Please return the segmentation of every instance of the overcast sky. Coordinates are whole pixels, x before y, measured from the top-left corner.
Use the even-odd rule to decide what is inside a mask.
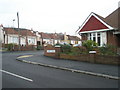
[[[71,35],[75,35],[75,32],[78,28],[78,26],[82,26],[81,25],[91,12],[94,12],[104,17],[105,17],[111,13],[116,9],[118,8],[118,4],[119,0],[0,0],[0,24],[3,24],[3,26],[13,26],[17,27],[17,12],[19,12],[20,20],[20,28],[24,28],[31,29],[31,28],[36,31],[43,32],[58,32],[56,33],[62,32],[62,33],[66,32],[66,33]],[[13,19],[15,19],[14,23],[13,24]]]

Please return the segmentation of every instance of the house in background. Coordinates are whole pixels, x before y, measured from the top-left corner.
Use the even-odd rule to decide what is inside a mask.
[[[55,44],[64,42],[64,37],[63,33],[57,33],[53,34],[56,36],[54,36],[55,38],[54,41],[55,39]]]
[[[78,31],[79,35],[81,35],[82,39],[82,41],[88,40],[92,40],[96,42],[100,46],[105,45],[103,44],[108,44],[113,45],[119,47],[120,47],[120,28],[118,24],[118,22],[120,18],[119,19],[120,8],[119,8],[105,18],[103,18],[103,17],[96,14],[92,12],[87,18],[81,26],[79,30]]]
[[[3,35],[4,41],[3,42],[4,44],[8,44],[13,43],[17,45],[19,44],[19,39],[20,41],[20,45],[24,45],[22,46],[27,45],[36,45],[37,43],[36,39],[36,35],[35,34],[31,32],[31,30],[19,28],[19,30],[18,29],[18,28],[7,27],[3,27],[4,34]],[[20,39],[19,37],[20,35]],[[19,31],[20,30],[20,33]]]
[[[12,43],[18,45],[19,45],[19,41],[21,46],[30,45],[37,45],[46,46],[48,44],[54,45],[58,43],[63,44],[65,43],[74,45],[75,44],[80,44],[78,43],[82,41],[79,40],[81,39],[76,36],[66,35],[66,33],[62,34],[64,33],[46,33],[42,32],[34,31],[31,29],[32,30],[21,28],[20,27],[18,31],[18,28],[9,27],[5,27],[1,26],[0,28],[1,36],[0,36],[2,40],[1,40],[3,44],[8,44]]]
[[[46,45],[45,46],[48,44],[54,45],[54,34],[50,33],[44,33],[42,32],[40,33],[42,41],[42,45]]]
[[[43,33],[42,31],[41,35],[42,41],[44,45],[50,44],[53,45],[58,43],[61,44],[67,43],[70,44],[74,44],[72,45],[76,44],[80,44],[81,41],[80,38],[79,38],[76,36],[74,36],[66,35],[66,33],[62,34],[63,33]]]
[[[41,33],[37,31],[33,31],[33,33],[36,35],[37,45],[41,45],[42,47],[42,42]]]
[[[73,36],[67,35],[68,38],[68,42],[73,45],[76,44],[81,44],[81,42],[80,38],[76,37],[78,36]]]

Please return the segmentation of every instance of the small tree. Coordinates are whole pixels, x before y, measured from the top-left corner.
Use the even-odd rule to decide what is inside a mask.
[[[91,40],[86,40],[88,41],[84,41],[82,45],[85,47],[86,47],[87,51],[93,50],[93,48],[97,46],[97,42],[96,44],[95,42]]]

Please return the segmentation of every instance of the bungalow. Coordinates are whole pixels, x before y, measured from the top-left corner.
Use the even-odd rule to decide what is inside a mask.
[[[82,41],[79,40],[81,39],[76,36],[65,35],[67,34],[65,33],[66,34],[58,33],[43,33],[42,31],[41,35],[42,41],[44,45],[50,44],[53,45],[58,43],[62,44],[65,43],[74,44],[78,44]]]
[[[76,44],[81,44],[81,42],[80,38],[76,37],[78,36],[73,36],[67,35],[69,43],[73,45]]]
[[[96,42],[100,46],[105,45],[103,44],[108,44],[113,45],[119,47],[120,47],[120,28],[118,24],[118,21],[120,21],[119,19],[120,19],[118,15],[119,15],[120,8],[119,8],[116,10],[105,18],[104,19],[101,15],[100,17],[99,15],[92,12],[87,18],[78,30],[79,35],[81,35],[82,41],[87,40],[92,40]]]
[[[18,45],[19,43],[19,39],[20,41],[20,45],[36,45],[36,41],[37,43],[36,39],[36,35],[35,34],[30,31],[32,30],[24,29],[20,28],[19,30],[21,31],[19,33],[18,28],[7,27],[3,27],[4,35],[3,34],[4,41],[3,42],[4,44],[8,44],[13,43]],[[19,37],[20,35],[20,39]]]
[[[50,33],[45,33],[41,32],[40,34],[41,34],[42,41],[42,45],[46,45],[49,44],[54,45],[54,34]]]

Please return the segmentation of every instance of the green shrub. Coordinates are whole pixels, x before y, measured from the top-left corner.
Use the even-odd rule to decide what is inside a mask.
[[[71,52],[73,55],[86,54],[87,52],[86,48],[81,46],[77,47],[73,47],[71,48]]]
[[[12,43],[8,44],[7,43],[6,47],[8,51],[12,51],[13,49],[14,44]]]
[[[35,49],[40,50],[42,49],[42,46],[41,45],[37,45],[37,48]]]
[[[87,51],[89,52],[89,51],[94,49],[94,47],[97,47],[97,43],[95,43],[95,42],[91,40],[86,40],[88,41],[84,41],[82,45],[85,47],[86,47]]]
[[[116,47],[112,45],[103,45],[103,46],[99,48],[100,54],[105,55],[116,55],[117,54],[116,49]]]
[[[79,55],[80,53],[80,51],[78,47],[72,47],[71,50],[72,54],[75,55]]]
[[[62,52],[67,54],[71,52],[71,47],[72,46],[68,45],[64,44],[66,45],[61,45]]]

